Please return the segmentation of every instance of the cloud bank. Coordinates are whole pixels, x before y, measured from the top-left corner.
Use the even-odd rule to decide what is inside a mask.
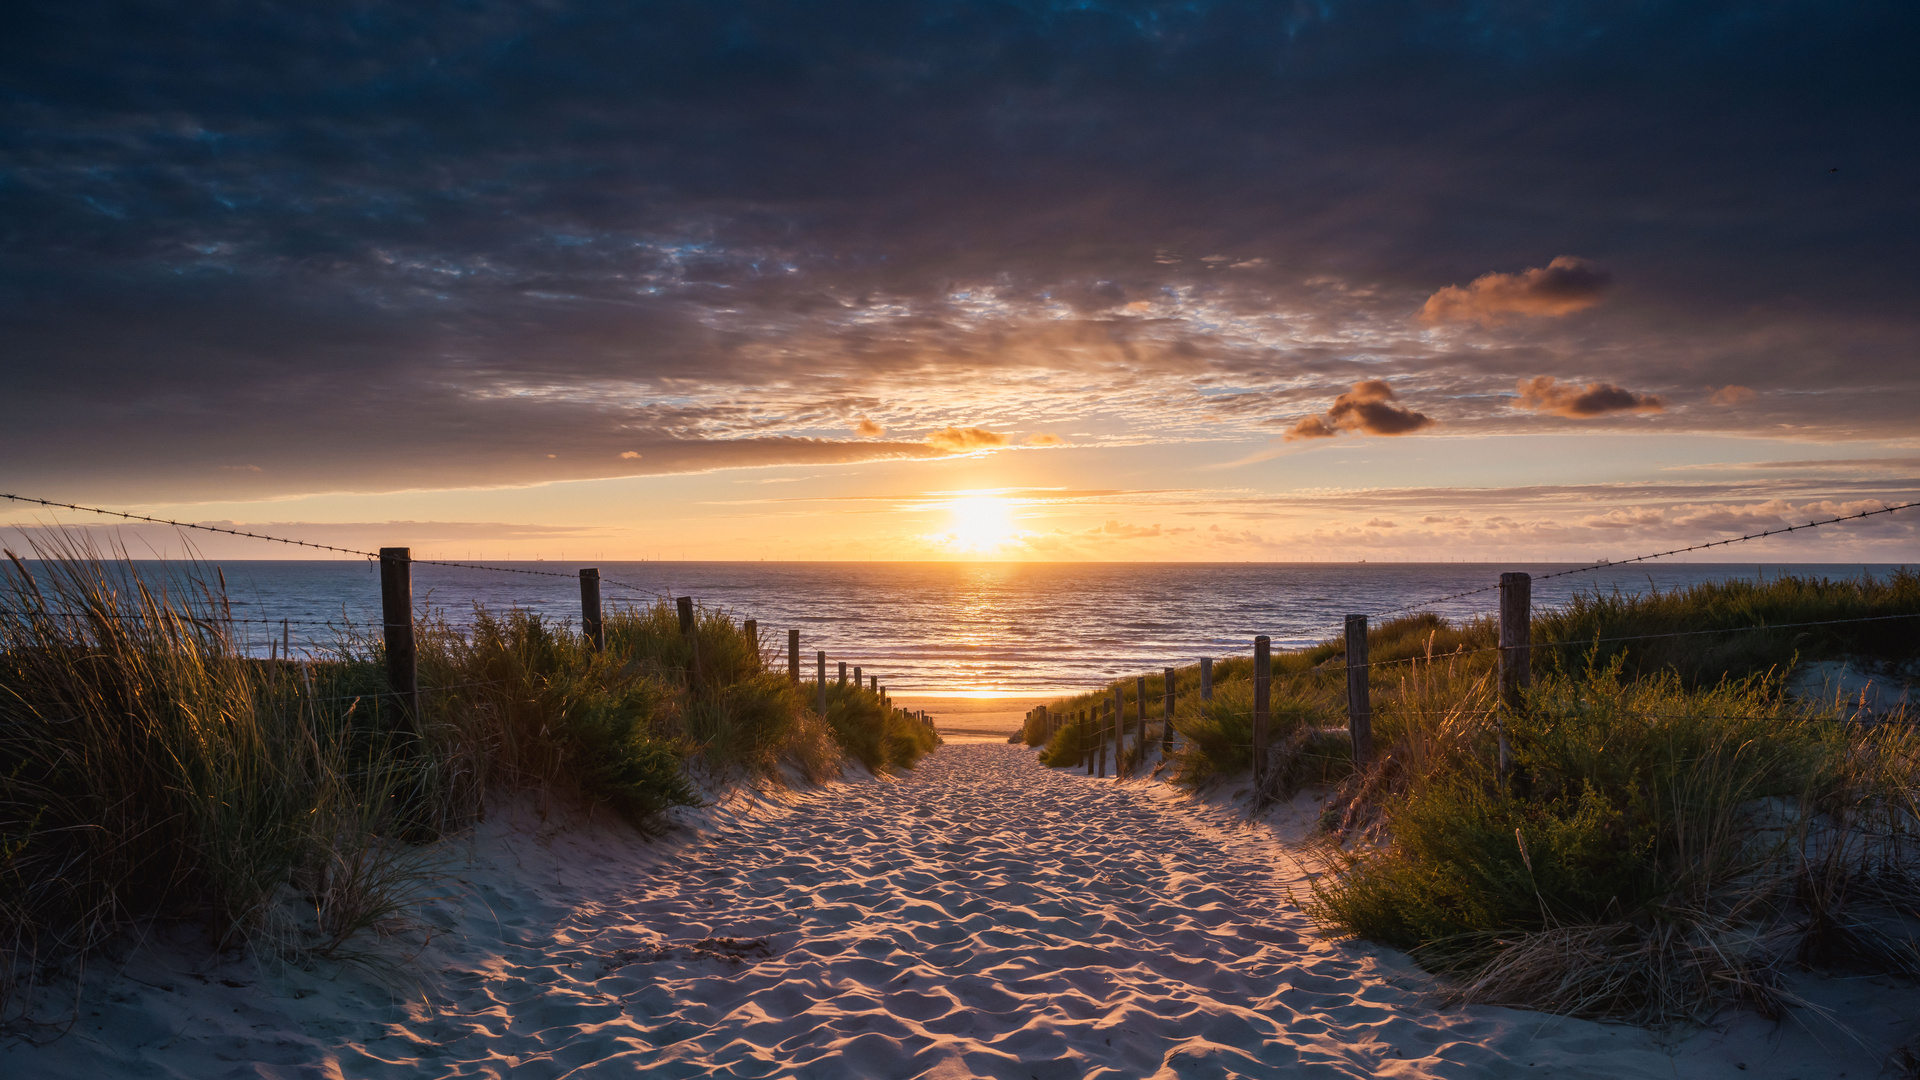
[[[1646,419],[1661,430],[1900,439],[1919,391],[1920,281],[1909,185],[1920,147],[1885,134],[1920,127],[1915,5],[1621,6],[1489,9],[1472,19],[1416,3],[1315,6],[1232,0],[984,7],[928,2],[763,6],[723,0],[628,7],[573,1],[461,8],[373,5],[346,17],[319,10],[156,2],[140,6],[19,3],[0,19],[0,365],[10,408],[0,454],[15,482],[79,499],[267,497],[312,492],[528,484],[600,476],[953,453],[886,433],[940,431],[957,415],[991,432],[1061,431],[1082,447],[1113,440],[1261,439],[1268,421],[1372,380],[1422,387],[1421,412],[1359,399],[1297,432],[1418,430],[1417,416],[1461,432],[1527,430],[1539,418],[1488,405],[1524,377],[1584,378],[1599,355],[1618,386],[1657,388],[1677,404]],[[1681,408],[1675,387],[1765,386],[1736,409]]]

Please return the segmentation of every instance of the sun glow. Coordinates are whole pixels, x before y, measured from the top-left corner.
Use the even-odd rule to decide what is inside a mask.
[[[947,535],[947,545],[950,550],[981,554],[993,554],[1015,539],[1017,532],[1011,517],[1012,505],[1007,499],[991,496],[976,496],[954,500],[948,504],[950,523]]]

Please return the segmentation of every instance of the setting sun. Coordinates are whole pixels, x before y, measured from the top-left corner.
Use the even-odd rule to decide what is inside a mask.
[[[1016,530],[1011,518],[1011,505],[1008,500],[993,496],[976,496],[954,500],[948,506],[950,517],[947,545],[953,550],[984,554],[996,552],[1015,537]]]

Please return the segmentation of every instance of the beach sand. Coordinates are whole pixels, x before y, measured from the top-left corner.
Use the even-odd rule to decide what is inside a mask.
[[[41,1047],[17,1040],[0,1047],[0,1075],[47,1078],[764,1076],[913,1078],[1248,1077],[1872,1077],[1890,1047],[1914,1035],[1916,994],[1871,980],[1822,982],[1811,991],[1861,1039],[1807,1014],[1778,1027],[1750,1017],[1662,1042],[1643,1030],[1501,1008],[1448,1007],[1431,979],[1393,950],[1324,941],[1294,904],[1304,873],[1286,839],[1314,817],[1310,798],[1249,825],[1226,789],[1198,802],[1161,783],[1100,781],[1038,766],[1027,748],[976,742],[948,745],[901,779],[863,777],[809,791],[736,789],[672,840],[648,845],[622,826],[538,817],[525,803],[503,809],[447,853],[456,861],[416,926],[370,948],[408,963],[384,982],[360,966],[270,967],[243,960],[206,961],[204,944],[163,938],[91,971],[73,1030]]]

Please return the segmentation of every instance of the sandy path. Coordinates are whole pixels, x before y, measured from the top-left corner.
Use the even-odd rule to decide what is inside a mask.
[[[135,952],[115,974],[97,963],[69,1033],[45,1045],[0,1038],[0,1075],[71,1080],[132,1076],[211,1080],[467,1077],[1004,1077],[1008,1078],[1304,1076],[1864,1078],[1878,1074],[1886,1049],[1913,1036],[1916,994],[1872,980],[1834,980],[1827,1007],[1867,1037],[1743,1016],[1662,1047],[1641,1030],[1498,1008],[1438,1009],[1427,979],[1395,952],[1319,941],[1285,894],[1298,871],[1271,832],[1148,783],[1100,781],[1038,766],[1032,751],[1000,742],[948,745],[900,780],[860,780],[768,798],[743,789],[694,816],[699,834],[652,846],[628,833],[503,806],[455,851],[444,896],[421,910],[417,926],[380,950],[411,957],[401,991],[337,965],[267,969],[241,957],[212,958],[188,927]]]
[[[576,912],[552,944],[508,951],[491,970],[462,973],[447,989],[451,1007],[406,1024],[404,1044],[435,1046],[435,1072],[450,1075],[648,1075],[938,1077],[1544,1075],[1667,1075],[1672,1063],[1623,1030],[1501,1010],[1434,1011],[1408,967],[1316,941],[1277,883],[1279,848],[1208,820],[1155,785],[1103,783],[1040,768],[1022,748],[975,744],[946,747],[903,781],[844,784],[802,798],[789,813],[746,822],[664,860],[630,898]],[[347,1075],[418,1075],[423,1063],[345,1047],[338,1063]],[[720,937],[766,940],[737,959],[698,941]]]

